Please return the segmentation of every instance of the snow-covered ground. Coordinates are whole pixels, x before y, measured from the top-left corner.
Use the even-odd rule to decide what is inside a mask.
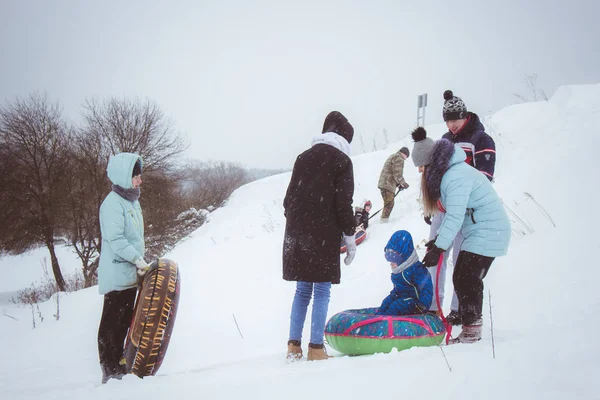
[[[0,372],[0,397],[8,399],[126,399],[139,398],[216,399],[319,399],[334,398],[531,399],[600,398],[594,382],[600,366],[600,346],[596,336],[600,328],[599,266],[596,260],[600,244],[594,239],[600,222],[595,211],[598,194],[598,164],[595,150],[600,148],[600,84],[561,87],[550,101],[512,106],[483,119],[497,143],[498,156],[495,187],[511,213],[514,233],[508,255],[496,260],[485,280],[484,339],[476,344],[443,347],[451,372],[439,347],[431,347],[371,356],[335,358],[327,361],[289,364],[284,362],[294,284],[281,280],[281,249],[284,225],[282,202],[290,175],[284,174],[257,181],[236,190],[227,206],[211,214],[211,221],[197,230],[190,238],[165,257],[179,262],[182,278],[181,296],[176,325],[167,356],[157,376],[142,380],[132,376],[100,386],[100,370],[97,359],[96,337],[103,299],[94,288],[60,296],[60,321],[52,317],[56,312],[55,298],[39,306],[39,310],[11,305],[2,306],[0,328],[4,348]],[[389,224],[381,225],[375,216],[366,241],[359,246],[354,264],[343,266],[342,284],[333,287],[329,315],[345,309],[377,306],[390,289],[389,270],[382,251],[390,235],[399,228],[410,231],[417,242],[427,237],[428,228],[421,218],[417,203],[419,175],[409,159],[404,172],[411,187],[399,195]],[[356,183],[355,205],[367,198],[373,200],[373,212],[383,205],[376,185],[384,158],[404,145],[413,148],[409,138],[381,151],[353,157]],[[18,270],[3,270],[8,290],[14,290],[23,278]],[[492,299],[496,358],[492,353],[489,311],[489,292]],[[444,125],[428,126],[429,136],[437,138],[445,131]],[[239,324],[243,339],[235,326],[233,314]],[[313,136],[307,132],[307,146]]]
[[[53,279],[50,255],[46,247],[40,247],[21,255],[10,257],[0,257],[0,272],[9,278],[0,280],[0,307],[6,305],[17,295],[17,291],[31,286],[33,284],[37,284],[49,278]],[[64,276],[66,277],[77,272],[81,273],[81,263],[72,249],[65,246],[56,246],[55,250]]]

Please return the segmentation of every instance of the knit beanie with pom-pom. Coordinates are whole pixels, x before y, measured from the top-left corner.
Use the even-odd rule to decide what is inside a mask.
[[[466,119],[468,110],[463,100],[459,97],[454,96],[452,90],[446,90],[443,95],[444,99],[443,113],[443,117],[444,121],[449,121],[453,120]]]
[[[422,127],[417,127],[411,134],[412,137],[415,143],[412,152],[412,159],[414,163],[415,167],[425,166],[430,164],[432,160],[431,159],[432,154],[435,143],[431,138],[426,137],[426,130]]]

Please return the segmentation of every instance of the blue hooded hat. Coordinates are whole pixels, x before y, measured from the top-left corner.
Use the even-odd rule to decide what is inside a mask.
[[[403,230],[399,230],[392,235],[384,249],[387,262],[393,262],[399,266],[406,262],[408,260],[414,257],[415,251],[411,234],[407,231]],[[410,260],[414,263],[416,260]],[[417,257],[416,261],[418,261]]]

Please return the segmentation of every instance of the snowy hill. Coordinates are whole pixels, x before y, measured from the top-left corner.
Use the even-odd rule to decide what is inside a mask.
[[[595,151],[600,145],[600,84],[561,87],[550,101],[511,106],[483,120],[497,144],[498,157],[495,186],[511,214],[514,232],[508,256],[496,259],[485,281],[484,338],[476,344],[444,347],[450,371],[439,348],[419,348],[383,355],[335,358],[324,362],[304,362],[288,365],[284,362],[294,284],[281,280],[281,249],[284,225],[282,201],[291,174],[272,176],[239,188],[225,206],[211,214],[212,219],[166,257],[179,262],[183,282],[177,321],[167,356],[157,376],[140,380],[133,376],[101,386],[95,339],[103,300],[94,288],[60,296],[60,320],[55,321],[56,305],[55,298],[34,309],[5,305],[0,323],[5,353],[0,368],[0,396],[7,399],[119,399],[171,397],[185,399],[274,399],[379,398],[492,399],[523,398],[532,399],[599,398],[593,383],[599,364],[600,345],[595,335],[600,330],[598,285],[600,274],[595,254],[600,244],[589,240],[600,222],[593,208],[598,194],[598,166]],[[421,218],[417,204],[419,175],[409,159],[404,172],[410,188],[399,195],[389,224],[380,225],[376,216],[367,240],[359,246],[354,264],[342,267],[342,283],[333,287],[328,316],[345,309],[377,306],[392,287],[382,249],[392,233],[400,228],[410,231],[417,242],[427,237],[428,229]],[[387,156],[404,145],[413,148],[408,138],[381,151],[353,157],[356,183],[355,204],[371,198],[374,212],[383,205],[376,185],[380,170]],[[492,294],[496,359],[492,357],[488,292]],[[427,127],[430,137],[438,138],[445,130],[443,125]],[[243,339],[235,326],[233,314],[239,324]],[[36,328],[32,330],[32,318],[36,318]],[[307,133],[307,147],[312,137]]]

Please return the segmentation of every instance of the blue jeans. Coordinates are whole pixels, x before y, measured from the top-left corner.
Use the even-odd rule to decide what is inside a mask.
[[[311,320],[311,332],[310,343],[315,344],[323,344],[325,327],[330,296],[331,282],[321,282],[315,283],[298,281],[292,307],[290,319],[290,333],[289,340],[294,340],[301,341],[303,329],[309,303],[313,294],[313,286],[314,288],[314,296]]]

